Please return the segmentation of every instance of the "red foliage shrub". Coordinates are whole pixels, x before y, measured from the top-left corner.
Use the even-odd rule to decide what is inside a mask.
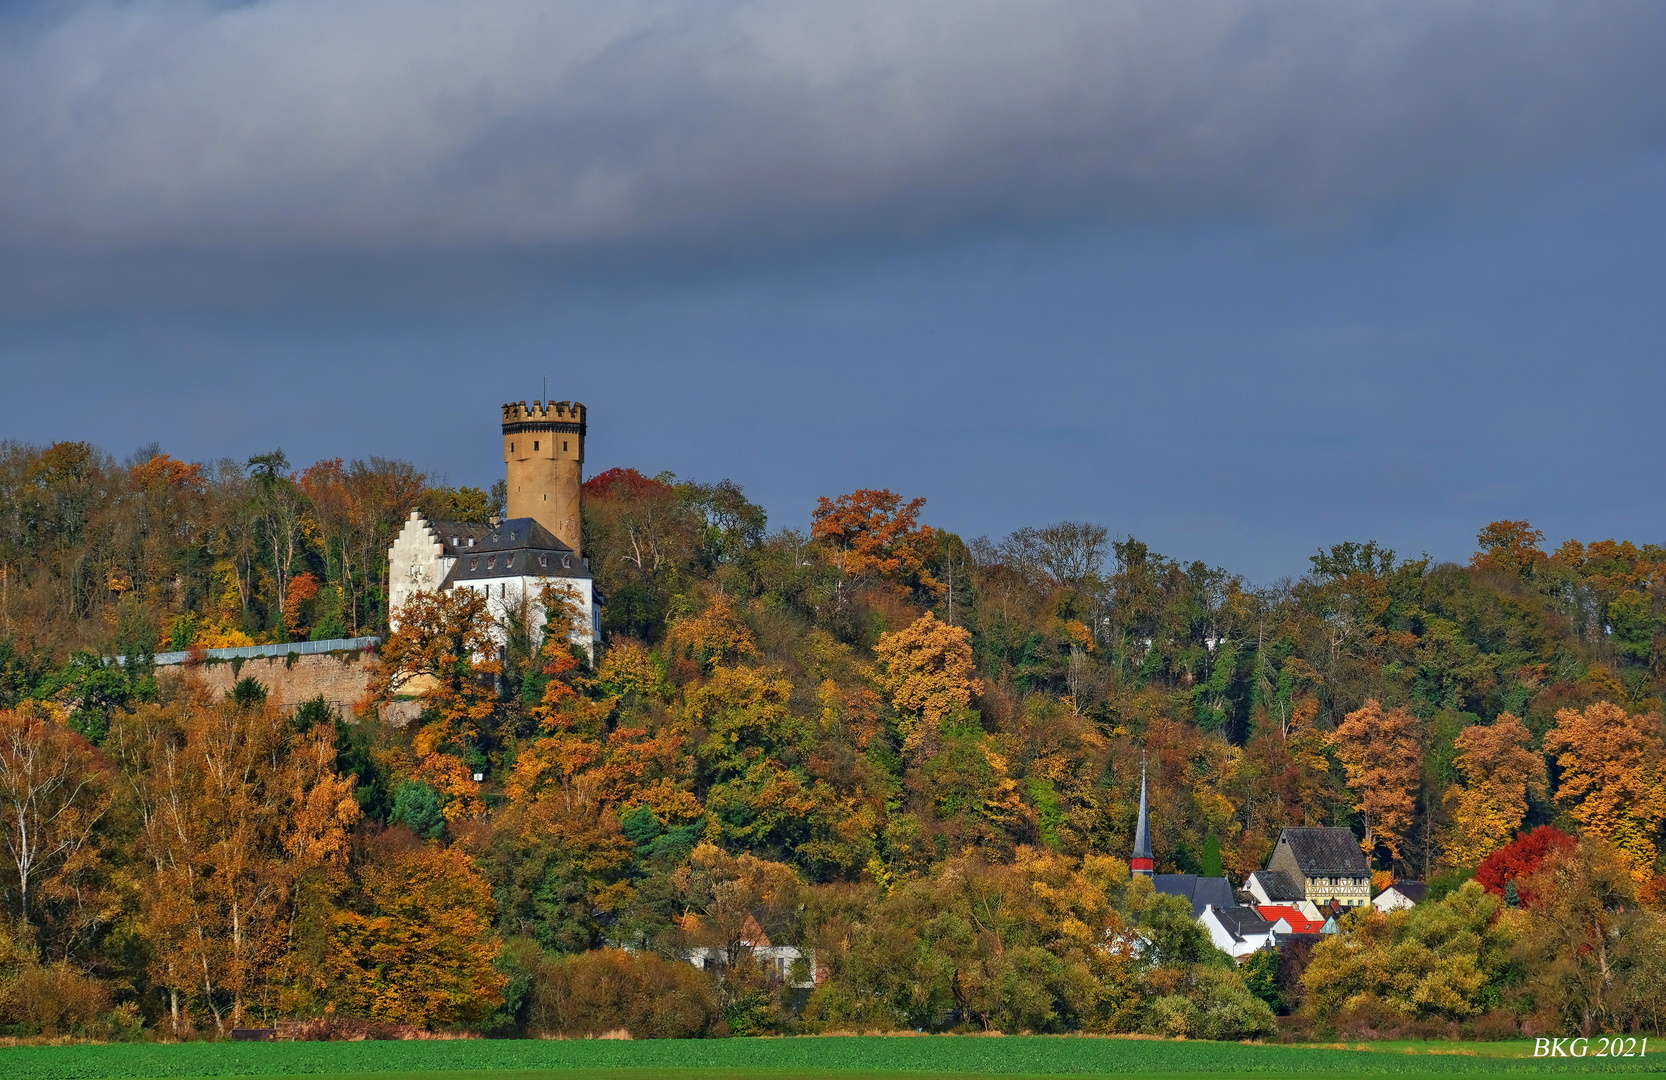
[[[1530,898],[1523,889],[1522,880],[1535,872],[1552,851],[1571,852],[1576,845],[1575,839],[1550,826],[1541,826],[1529,833],[1518,836],[1516,840],[1486,857],[1477,867],[1475,877],[1489,893],[1503,897],[1510,882],[1516,880],[1519,899],[1524,905],[1529,904]]]

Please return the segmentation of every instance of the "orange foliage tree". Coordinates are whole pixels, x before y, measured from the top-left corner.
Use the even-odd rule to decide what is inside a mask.
[[[398,626],[388,639],[370,686],[371,699],[385,699],[408,687],[419,688],[425,721],[412,742],[417,759],[413,774],[446,796],[445,815],[451,822],[478,815],[484,808],[469,770],[458,755],[480,738],[483,725],[493,716],[497,703],[492,678],[502,671],[486,597],[473,589],[455,589],[440,593],[418,592],[397,615]]]
[[[1533,737],[1520,719],[1507,712],[1500,714],[1492,725],[1475,725],[1465,729],[1456,739],[1456,763],[1466,782],[1449,788],[1444,798],[1452,814],[1452,828],[1446,847],[1447,859],[1457,866],[1473,866],[1511,840],[1527,813],[1529,793],[1542,799],[1546,791],[1546,771],[1543,758],[1531,749]]]
[[[332,736],[327,726],[294,736],[276,706],[239,707],[228,701],[207,705],[204,693],[174,715],[149,706],[115,724],[105,746],[115,754],[132,789],[142,828],[136,848],[146,864],[140,885],[142,934],[152,953],[152,978],[170,994],[170,1010],[176,1032],[190,1028],[188,1010],[193,1001],[212,1015],[216,1027],[241,1026],[250,1008],[271,1004],[269,972],[281,958],[293,907],[289,902],[294,883],[310,870],[338,865],[346,858],[348,831],[360,816],[351,778],[335,775]]]
[[[1471,565],[1476,569],[1497,571],[1520,577],[1546,559],[1546,555],[1538,546],[1545,539],[1542,531],[1535,529],[1526,521],[1499,521],[1491,523],[1481,530],[1477,537],[1481,550],[1473,556]]]
[[[812,538],[828,548],[835,562],[850,576],[867,575],[936,594],[943,589],[927,569],[927,562],[935,553],[935,529],[918,524],[918,514],[926,501],[922,496],[905,504],[900,496],[887,490],[862,489],[833,499],[821,497],[812,516]]]
[[[1330,742],[1346,772],[1348,783],[1357,796],[1353,807],[1365,817],[1366,833],[1362,846],[1369,856],[1379,844],[1388,848],[1393,859],[1399,859],[1401,845],[1415,818],[1415,794],[1421,779],[1423,756],[1418,720],[1403,706],[1384,712],[1378,700],[1369,699],[1361,709],[1349,713],[1333,733]]]
[[[1556,714],[1556,725],[1545,737],[1545,752],[1555,754],[1561,775],[1555,801],[1587,830],[1621,850],[1631,861],[1639,884],[1650,877],[1657,852],[1655,838],[1666,816],[1666,746],[1663,740],[1660,713],[1632,714],[1607,701],[1595,703],[1582,711],[1563,709]]]

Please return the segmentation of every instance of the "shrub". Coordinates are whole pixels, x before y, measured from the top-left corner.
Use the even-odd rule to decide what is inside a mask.
[[[634,954],[617,949],[601,949],[559,959],[546,959],[532,975],[527,1025],[529,1034],[574,1037],[595,1036],[622,1028],[636,1038],[684,1038],[703,1037],[719,1033],[721,1012],[708,977],[690,964],[671,961],[649,954]]]
[[[10,1034],[20,1036],[82,1034],[103,1035],[93,1027],[111,1007],[110,995],[104,984],[77,971],[64,961],[43,965],[31,960],[20,964],[0,984],[0,1025]]]

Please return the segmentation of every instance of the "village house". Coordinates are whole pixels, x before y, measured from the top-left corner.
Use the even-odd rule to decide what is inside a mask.
[[[1288,876],[1291,882],[1300,888],[1303,898],[1320,908],[1333,899],[1345,909],[1370,903],[1370,865],[1354,834],[1349,829],[1316,827],[1284,827],[1265,868]]]
[[[1372,901],[1373,906],[1378,910],[1385,913],[1409,908],[1422,901],[1427,893],[1427,884],[1420,882],[1396,881],[1380,893]]]

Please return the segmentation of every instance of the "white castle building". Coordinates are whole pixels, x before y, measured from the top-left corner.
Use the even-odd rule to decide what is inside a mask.
[[[389,620],[397,626],[399,609],[419,592],[469,588],[485,594],[491,614],[502,622],[528,613],[535,634],[547,617],[540,599],[547,585],[567,591],[581,614],[571,639],[593,655],[600,638],[600,606],[586,558],[582,557],[580,528],[586,407],[577,402],[520,402],[503,405],[502,427],[508,487],[507,519],[487,525],[429,520],[414,509],[389,550]]]

